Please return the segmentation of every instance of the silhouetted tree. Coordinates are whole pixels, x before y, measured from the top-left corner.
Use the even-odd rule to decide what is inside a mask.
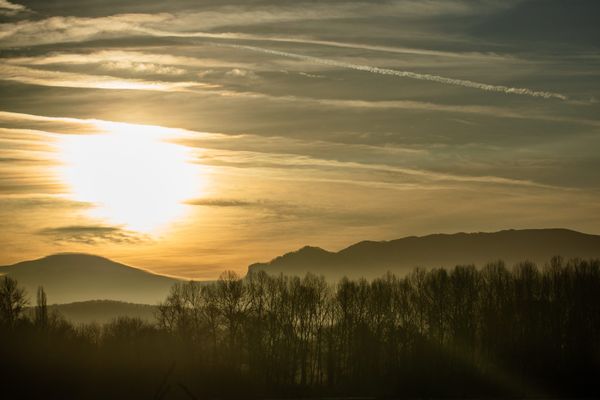
[[[39,286],[37,292],[37,300],[35,310],[35,324],[38,328],[45,329],[48,327],[48,318],[47,299],[46,294],[42,286]]]
[[[23,309],[28,303],[25,291],[23,288],[18,287],[18,284],[16,280],[8,276],[5,276],[0,279],[0,323],[12,329],[16,323],[22,316]]]
[[[15,366],[3,374],[10,380],[34,374],[64,397],[90,397],[89,386],[99,398],[122,397],[151,397],[158,386],[181,390],[181,396],[204,398],[341,396],[422,397],[543,396],[600,396],[600,281],[600,260],[566,260],[556,257],[541,269],[531,262],[521,262],[508,269],[502,261],[492,262],[479,269],[471,265],[445,269],[417,269],[402,278],[389,274],[371,281],[343,279],[331,285],[321,276],[272,276],[256,270],[243,279],[228,271],[210,285],[191,282],[175,284],[164,302],[157,306],[157,324],[122,317],[104,325],[73,326],[60,317],[47,316],[45,292],[39,288],[33,324],[21,318],[26,296],[13,280],[3,278],[0,287],[2,302],[2,323],[0,343],[4,364]],[[168,369],[169,382],[159,385]],[[32,329],[46,324],[47,329]]]

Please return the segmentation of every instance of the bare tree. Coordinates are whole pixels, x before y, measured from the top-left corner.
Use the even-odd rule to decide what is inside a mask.
[[[14,327],[17,321],[21,318],[23,309],[28,303],[25,290],[19,287],[17,281],[9,276],[5,276],[0,281],[0,323],[10,328]]]

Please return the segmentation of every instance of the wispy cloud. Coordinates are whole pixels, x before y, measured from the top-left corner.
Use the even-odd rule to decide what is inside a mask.
[[[43,194],[47,195],[58,194],[64,193],[64,186],[50,173],[40,173],[38,169],[34,170],[24,170],[20,168],[16,171],[13,164],[10,169],[4,168],[0,169],[0,195]]]
[[[424,74],[407,71],[396,70],[372,66],[347,63],[334,60],[275,50],[252,46],[238,45],[231,45],[221,44],[225,46],[268,54],[297,59],[313,63],[368,72],[383,75],[388,75],[419,80],[427,81],[476,89],[486,91],[530,96],[549,99],[553,98],[567,101],[567,97],[563,94],[545,91],[539,91],[531,89],[512,87],[501,85],[494,85],[472,81],[445,77],[437,75]]]
[[[419,149],[357,145],[315,141],[309,141],[282,137],[270,138],[254,135],[230,135],[174,129],[179,135],[176,142],[202,150],[199,163],[226,168],[235,168],[239,171],[251,169],[253,174],[259,173],[272,177],[274,171],[278,171],[284,176],[289,176],[288,169],[314,169],[316,174],[302,176],[308,179],[320,179],[330,171],[336,171],[345,176],[351,174],[357,177],[354,181],[348,179],[348,183],[363,184],[371,184],[375,176],[385,177],[381,183],[390,184],[400,183],[404,185],[417,183],[422,184],[466,184],[515,186],[557,189],[553,186],[542,184],[526,179],[508,178],[490,175],[473,175],[453,173],[448,172],[444,173],[424,168],[416,168],[386,164],[382,161],[374,160],[387,160],[401,155],[406,162],[414,164],[423,157],[428,158],[428,152]],[[13,113],[0,113],[0,118],[38,121],[72,123],[76,126],[83,126],[90,122],[98,127],[111,122],[96,120],[83,120],[68,118],[44,117]],[[365,162],[351,161],[356,154],[362,154],[361,159]],[[356,172],[366,173],[365,179],[358,179]],[[205,203],[195,205],[211,205],[209,200],[201,200]],[[221,206],[234,204],[221,201]],[[335,153],[335,160],[327,156]]]
[[[206,207],[237,210],[244,213],[251,212],[253,220],[259,218],[263,220],[276,220],[318,217],[323,218],[329,214],[331,214],[331,210],[325,210],[322,208],[317,208],[303,204],[299,204],[269,199],[246,199],[224,198],[198,198],[186,202],[187,205]]]
[[[258,4],[246,5],[226,5],[205,11],[193,11],[183,14],[177,15],[178,20],[173,26],[186,27],[193,26],[197,29],[209,30],[223,27],[234,28],[239,27],[309,20],[310,21],[335,20],[353,18],[363,18],[392,17],[399,19],[413,19],[457,16],[478,15],[505,8],[511,4],[514,0],[502,2],[474,2],[466,0],[394,0],[381,2],[357,1],[340,2],[336,1],[280,3],[262,5]],[[187,31],[184,27],[181,31]]]
[[[76,42],[117,34],[123,36],[146,35],[172,37],[194,37],[243,40],[260,40],[329,46],[395,53],[414,54],[426,56],[494,59],[502,57],[494,54],[471,52],[458,52],[345,42],[302,37],[281,37],[238,33],[190,32],[184,27],[193,26],[209,30],[217,27],[250,25],[311,19],[346,18],[357,16],[378,16],[415,17],[438,15],[466,15],[480,12],[468,2],[462,1],[441,2],[437,1],[420,2],[406,0],[387,3],[375,7],[366,3],[326,4],[309,7],[297,6],[285,6],[266,9],[224,6],[213,11],[195,12],[184,14],[122,14],[100,18],[55,17],[34,21],[22,21],[1,25],[0,30],[2,45],[10,47],[53,43]],[[565,94],[526,88],[496,85],[469,80],[344,62],[323,58],[251,46],[231,45],[240,48],[307,61],[314,63],[381,74],[471,88],[487,91],[566,100]],[[40,72],[18,71],[13,70],[4,71],[7,79],[47,85],[49,80],[57,81],[56,85],[72,87],[122,88],[144,90],[175,91],[192,86],[192,82],[179,82],[170,84],[163,82],[124,82],[108,77],[98,77],[98,83],[83,83],[85,79],[65,76],[39,77]],[[114,60],[102,60],[106,69],[125,69],[131,72],[182,75],[185,70],[176,66],[164,67],[165,63],[121,58]],[[86,63],[85,58],[70,57],[73,63]],[[185,60],[174,60],[177,64],[186,66]],[[52,62],[51,58],[39,62]],[[51,71],[55,73],[68,74],[65,72]],[[55,56],[54,61],[61,61]]]
[[[246,200],[232,199],[208,198],[200,198],[186,201],[186,204],[191,205],[197,206],[216,207],[252,207],[261,204],[265,204],[260,202],[254,202]]]
[[[300,176],[295,176],[294,179],[305,180],[340,182],[364,186],[380,186],[405,188],[410,187],[428,187],[431,183],[444,184],[464,184],[524,187],[544,189],[562,189],[556,186],[541,184],[527,179],[517,179],[488,175],[465,175],[439,172],[431,170],[405,167],[383,164],[316,158],[302,155],[279,153],[281,154],[240,151],[215,152],[204,155],[202,162],[210,165],[239,168],[243,171],[252,168],[251,174],[265,174],[262,176],[271,176],[274,169],[284,170],[288,168],[297,168],[306,172]],[[353,176],[353,179],[330,179],[325,177],[328,170],[345,172],[344,176]],[[359,172],[365,173],[365,179],[361,179],[355,174]],[[319,172],[315,175],[306,173],[312,168]],[[381,173],[386,179],[380,180],[374,177]],[[282,176],[290,180],[289,173]]]
[[[20,4],[13,3],[9,1],[5,0],[0,0],[0,15],[12,16],[21,13],[30,11],[28,8]]]
[[[128,231],[118,227],[95,225],[74,225],[70,226],[64,226],[40,229],[37,234],[47,237],[56,242],[65,242],[78,243],[92,245],[109,242],[116,243],[124,243],[126,244],[137,243],[148,239],[139,233]]]
[[[514,59],[514,57],[509,55],[486,52],[469,52],[447,51],[398,46],[391,46],[317,39],[309,37],[302,37],[278,36],[259,34],[253,34],[234,32],[227,32],[217,33],[196,31],[198,32],[190,32],[186,31],[182,32],[150,28],[140,28],[146,33],[153,36],[164,37],[193,38],[197,38],[244,41],[255,41],[285,43],[302,44],[314,45],[380,52],[398,54],[405,54],[427,56],[476,60],[495,61]]]
[[[243,27],[308,20],[337,20],[356,17],[363,18],[392,17],[400,19],[431,18],[442,16],[459,16],[483,14],[507,7],[508,1],[500,3],[488,2],[476,4],[463,0],[397,0],[375,3],[365,1],[309,3],[300,2],[293,4],[261,6],[257,5],[225,5],[204,11],[190,10],[184,13],[152,13],[120,14],[93,18],[69,16],[55,16],[44,19],[3,24],[0,28],[1,47],[28,46],[55,43],[80,42],[95,38],[118,35],[122,37],[144,34],[159,36],[230,38],[256,40],[265,40],[307,43],[395,52],[406,52],[418,54],[421,50],[416,49],[343,43],[312,38],[284,38],[236,33],[235,30]],[[22,6],[2,0],[11,12]],[[211,32],[209,31],[225,27],[234,33]],[[189,32],[190,26],[205,32]],[[449,55],[452,53],[435,52],[439,55]],[[422,50],[426,55],[429,50]]]
[[[306,102],[313,102],[324,106],[340,108],[386,109],[397,109],[421,111],[432,111],[463,114],[468,114],[486,116],[498,118],[505,118],[535,120],[551,122],[555,122],[600,127],[600,121],[586,118],[575,118],[529,111],[527,112],[504,107],[474,105],[470,104],[462,105],[443,104],[437,103],[407,100],[380,100],[378,101],[334,99],[312,99],[297,97],[290,97],[289,101]]]
[[[177,69],[192,67],[203,68],[213,68],[217,67],[228,68],[238,68],[249,65],[245,64],[204,57],[200,58],[162,53],[155,53],[131,50],[123,49],[125,50],[104,50],[89,52],[56,52],[34,56],[22,57],[14,57],[2,59],[6,63],[26,66],[37,65],[78,65],[97,64],[104,65],[109,68],[111,67],[130,66],[135,70],[136,66],[141,68],[148,67],[151,71],[153,66],[157,69],[164,67],[177,67]]]
[[[106,17],[88,18],[69,16],[57,16],[39,20],[27,20],[4,24],[0,24],[0,47],[6,47],[31,46],[55,43],[82,42],[103,35],[111,34],[132,35],[139,32],[139,28],[147,24],[163,22],[175,18],[170,14],[121,14]]]
[[[318,45],[353,49],[392,53],[453,58],[493,60],[500,60],[508,58],[508,56],[493,53],[471,52],[456,52],[395,46],[390,46],[366,44],[326,40],[322,40],[307,38],[273,37],[254,35],[248,35],[248,40],[259,40],[277,42],[282,42]],[[240,35],[239,38],[245,38]]]
[[[138,79],[128,79],[109,76],[104,76],[74,73],[68,72],[43,70],[13,65],[5,65],[0,65],[0,79],[14,81],[27,84],[56,87],[85,88],[123,90],[138,90],[171,92],[180,91],[191,90],[195,88],[213,88],[217,86],[206,84],[198,82],[178,82],[150,81]]]
[[[31,114],[0,111],[0,120],[5,127],[12,126],[22,131],[18,134],[23,138],[22,132],[24,128],[28,131],[34,131],[38,136],[43,135],[48,136],[48,132],[56,133],[75,134],[100,133],[101,129],[96,124],[99,120],[87,119],[82,119],[63,117],[44,116]]]
[[[403,110],[425,111],[477,115],[498,118],[533,120],[564,123],[600,127],[600,121],[594,119],[569,117],[535,111],[530,111],[519,110],[507,107],[470,104],[448,104],[411,100],[371,100],[324,98],[317,98],[289,95],[285,96],[245,91],[222,90],[214,90],[210,92],[226,97],[255,98],[280,103],[284,102],[307,106],[322,107],[328,107],[340,109]]]
[[[63,196],[39,195],[5,195],[0,197],[0,204],[4,210],[41,209],[64,209],[73,210],[87,208],[92,205],[89,203],[71,200]]]

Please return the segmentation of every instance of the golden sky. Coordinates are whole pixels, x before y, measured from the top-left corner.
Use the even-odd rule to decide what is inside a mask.
[[[594,2],[565,11],[557,1],[402,0],[369,2],[179,1],[93,2],[64,0],[0,2],[0,145],[0,265],[67,251],[93,253],[161,273],[211,280],[228,268],[243,274],[250,263],[266,260],[308,244],[336,250],[361,240],[383,240],[437,232],[492,231],[509,228],[561,227],[600,234],[600,124],[598,99],[600,83],[599,29],[592,17],[600,11]],[[538,21],[557,21],[550,27]]]

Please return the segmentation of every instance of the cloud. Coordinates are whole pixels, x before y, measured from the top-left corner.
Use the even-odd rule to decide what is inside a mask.
[[[256,200],[228,199],[226,198],[199,198],[186,201],[186,204],[194,206],[214,207],[221,208],[258,208],[274,212],[278,214],[290,211],[297,208],[298,206],[282,202],[262,199]]]
[[[0,66],[0,79],[35,85],[57,87],[84,88],[102,89],[123,90],[141,90],[150,91],[173,92],[191,90],[195,88],[213,88],[217,86],[213,85],[197,82],[176,82],[150,81],[138,79],[128,79],[109,76],[92,75],[58,71],[41,70],[32,68],[6,64]]]
[[[441,16],[463,16],[489,13],[494,10],[506,8],[508,2],[472,2],[464,0],[397,0],[375,4],[366,1],[310,3],[298,3],[291,5],[248,6],[228,5],[213,8],[207,11],[190,11],[175,14],[165,13],[135,13],[96,17],[55,16],[43,19],[2,24],[0,28],[0,47],[28,46],[55,43],[80,42],[101,37],[130,36],[145,34],[157,36],[200,37],[227,38],[221,33],[188,32],[190,26],[206,31],[225,27],[230,29],[234,28],[309,20],[335,20],[340,19],[390,17],[401,19],[429,19]],[[9,12],[17,11],[21,6],[2,0]],[[328,45],[336,45],[333,41]]]
[[[467,104],[446,104],[422,101],[408,100],[370,100],[352,99],[318,98],[289,95],[281,96],[255,92],[226,90],[227,89],[210,91],[215,94],[227,97],[241,97],[262,99],[279,103],[283,102],[294,103],[301,105],[320,107],[328,107],[342,109],[364,109],[429,111],[487,116],[497,118],[503,118],[565,123],[600,127],[600,121],[586,118],[564,117],[554,114],[547,114],[504,107]],[[311,75],[309,77],[322,77]]]
[[[140,234],[122,229],[118,227],[94,225],[73,225],[59,227],[47,228],[37,231],[38,234],[47,237],[56,242],[66,242],[79,243],[93,245],[106,242],[131,244],[147,240],[147,237]]]
[[[286,202],[266,199],[250,200],[221,198],[200,198],[187,201],[186,204],[194,206],[210,207],[230,209],[252,209],[252,213],[254,217],[264,218],[268,219],[273,218],[277,219],[312,215],[317,213],[314,209],[299,205]]]
[[[252,169],[252,174],[260,173],[267,177],[275,178],[280,177],[289,179],[289,169],[302,169],[306,172],[294,178],[312,181],[327,180],[352,183],[359,185],[382,185],[388,187],[405,187],[417,185],[461,184],[514,186],[557,189],[557,187],[541,184],[527,179],[509,178],[490,175],[482,175],[434,171],[430,168],[415,166],[431,156],[424,150],[408,148],[342,144],[333,142],[303,140],[281,137],[264,137],[257,135],[227,135],[174,129],[181,137],[172,139],[179,143],[187,146],[203,149],[199,160],[202,164],[242,170]],[[72,122],[77,125],[88,122],[100,127],[104,124],[111,124],[106,121],[33,116],[22,114],[0,112],[0,120],[4,117],[9,120],[22,119],[26,120],[56,122]],[[190,204],[210,206],[271,206],[266,203],[244,203],[228,200],[210,200],[202,199]],[[407,166],[396,165],[400,157]],[[393,161],[393,165],[385,164],[386,160]],[[308,174],[309,170],[314,170],[314,174]],[[346,178],[353,175],[354,180]]]
[[[230,47],[297,59],[314,63],[368,72],[376,74],[388,75],[419,80],[429,81],[438,83],[466,87],[486,91],[530,96],[551,99],[567,100],[567,97],[563,94],[545,91],[540,91],[524,88],[519,88],[500,85],[492,85],[468,80],[456,79],[435,75],[418,73],[407,71],[396,70],[365,65],[353,64],[322,58],[262,48],[253,46],[237,45],[229,45],[223,44],[220,46],[225,46]]]
[[[231,77],[240,78],[257,79],[258,75],[252,71],[245,69],[235,68],[231,70],[226,72],[225,75]]]
[[[296,37],[264,35],[233,32],[218,33],[206,32],[179,32],[155,29],[144,29],[145,32],[151,35],[161,37],[196,38],[257,41],[285,43],[304,44],[333,47],[389,53],[440,57],[490,61],[496,61],[513,59],[516,57],[503,54],[499,54],[487,52],[457,52],[396,46],[378,45],[315,39],[307,37]]]
[[[208,11],[192,12],[178,15],[180,27],[193,26],[206,30],[222,27],[233,27],[248,26],[310,20],[310,21],[376,17],[394,17],[399,19],[432,18],[443,16],[462,16],[488,13],[495,10],[507,8],[509,2],[474,2],[466,0],[394,0],[374,3],[369,1],[326,2],[299,2],[284,4],[277,4],[242,6],[222,6]]]
[[[129,72],[150,74],[169,75],[181,75],[187,72],[183,69],[170,66],[166,66],[158,64],[131,61],[126,59],[125,61],[108,61],[102,66],[110,70],[123,70]]]
[[[57,165],[52,146],[48,142],[48,133],[28,130],[6,128],[2,127],[0,131],[0,194],[45,193],[45,194],[60,193],[64,188],[60,181],[53,175],[52,169]]]
[[[455,52],[435,50],[414,48],[394,46],[374,45],[326,40],[320,40],[303,38],[270,37],[254,35],[248,37],[249,40],[260,40],[278,42],[283,42],[318,45],[335,47],[391,53],[441,57],[471,59],[479,59],[492,61],[505,59],[510,57],[505,55],[501,55],[493,53],[469,52]]]
[[[21,13],[30,11],[28,8],[20,4],[13,3],[6,0],[0,0],[0,15],[11,16]]]
[[[23,130],[44,136],[48,136],[48,132],[70,134],[80,134],[101,133],[102,131],[97,124],[100,121],[91,119],[82,119],[63,117],[58,117],[44,116],[31,114],[0,111],[0,120],[6,128],[1,128],[6,131],[9,125],[17,129],[11,129],[20,131],[19,136],[23,137]],[[26,130],[18,128],[28,128]]]
[[[5,58],[4,64],[0,64],[0,79],[42,86],[80,88],[173,92],[192,91],[202,89],[216,89],[218,85],[194,81],[176,80],[165,81],[161,80],[124,78],[112,75],[114,71],[124,71],[128,73],[149,74],[177,76],[185,73],[187,67],[212,67],[217,66],[231,68],[237,68],[239,64],[207,59],[130,51],[109,50],[86,53],[56,53],[37,56]],[[102,75],[33,68],[29,66],[58,66],[87,65],[96,64],[110,75]],[[247,76],[252,76],[253,72],[249,71]]]
[[[531,180],[487,175],[474,175],[445,172],[439,172],[431,169],[399,166],[373,162],[345,161],[323,157],[316,157],[287,153],[268,153],[256,151],[245,151],[241,150],[219,151],[214,150],[203,154],[201,162],[205,165],[217,166],[225,170],[229,168],[235,168],[238,174],[246,174],[250,176],[260,176],[275,180],[342,183],[359,186],[376,187],[395,189],[430,189],[454,187],[463,187],[496,186],[533,188],[551,190],[569,190],[565,188],[538,183]],[[289,173],[293,169],[302,171],[302,173]]]
[[[57,16],[35,21],[26,20],[0,25],[0,47],[31,46],[56,43],[81,42],[94,38],[100,35],[123,34],[128,35],[139,34],[141,27],[147,24],[163,22],[173,18],[172,14],[121,14],[112,16],[95,18],[85,18],[69,16]]]
[[[469,1],[418,1],[406,0],[386,3],[375,7],[369,3],[327,4],[308,7],[300,5],[265,8],[256,7],[223,6],[210,11],[181,14],[122,14],[106,17],[92,18],[70,17],[53,17],[36,21],[22,21],[1,25],[0,36],[3,44],[9,47],[86,40],[102,37],[149,35],[153,36],[198,37],[243,40],[262,40],[319,45],[396,53],[405,53],[427,56],[495,59],[501,57],[494,54],[471,52],[456,52],[343,42],[310,38],[277,37],[254,35],[243,33],[188,32],[186,27],[193,26],[207,29],[232,26],[257,25],[275,22],[336,18],[391,16],[402,18],[431,17],[437,15],[467,15],[484,12],[488,9],[498,9],[485,2],[475,7]],[[328,65],[380,74],[472,88],[479,90],[566,100],[566,96],[560,93],[499,85],[494,85],[468,80],[350,63],[251,46],[231,45],[236,47]],[[5,79],[50,86],[49,81],[55,80],[54,86],[170,91],[182,90],[194,86],[194,82],[180,82],[174,83],[128,80],[100,76],[97,82],[74,76],[39,76],[40,71],[5,69]],[[129,59],[122,57],[114,60],[102,59],[103,67],[109,70],[126,70],[130,72],[181,75],[186,70],[175,66],[163,67],[164,63]],[[86,57],[71,57],[71,62],[78,63],[93,62],[93,55],[91,60],[86,61]],[[245,71],[235,66],[227,75],[234,76],[232,71]],[[184,66],[188,63],[173,59],[177,65]],[[69,74],[65,72],[48,71],[48,73]],[[246,71],[246,76],[251,77],[252,71]],[[68,57],[62,56],[66,62]]]
[[[167,54],[160,54],[129,50],[102,50],[90,52],[80,53],[72,52],[68,53],[56,52],[37,56],[5,58],[3,61],[7,63],[26,66],[37,65],[79,65],[98,64],[108,69],[118,69],[131,66],[135,70],[136,68],[140,72],[154,72],[153,70],[160,70],[167,67],[173,67],[176,71],[163,70],[165,73],[172,72],[179,74],[182,68],[196,67],[201,68],[213,68],[217,67],[230,68],[241,68],[241,63],[230,62],[222,60],[207,58],[199,58]]]
[[[199,206],[216,207],[253,207],[259,205],[263,205],[263,202],[255,202],[243,200],[229,199],[219,199],[203,198],[198,199],[194,199],[184,202],[189,205]]]
[[[11,209],[68,209],[72,210],[77,209],[83,209],[92,206],[92,204],[68,199],[62,196],[38,195],[16,196],[4,195],[6,196],[0,196],[0,204],[4,210]]]
[[[468,105],[456,105],[407,100],[377,100],[373,101],[361,100],[327,99],[315,99],[289,96],[288,101],[311,102],[324,106],[339,108],[387,109],[396,109],[422,111],[434,111],[451,113],[479,115],[500,118],[522,119],[585,125],[596,127],[600,127],[600,121],[583,118],[564,117],[533,112],[525,112],[504,107],[492,106]],[[282,101],[286,97],[281,97]]]

